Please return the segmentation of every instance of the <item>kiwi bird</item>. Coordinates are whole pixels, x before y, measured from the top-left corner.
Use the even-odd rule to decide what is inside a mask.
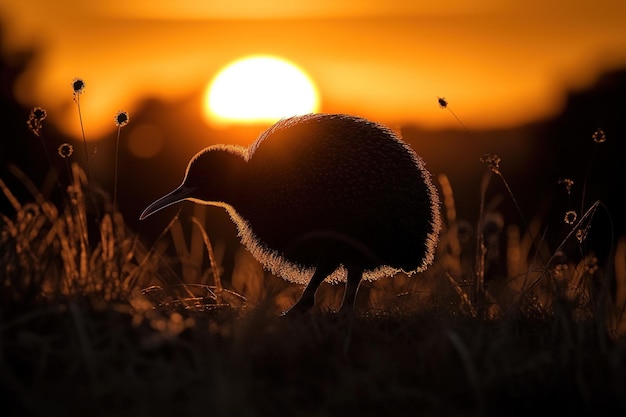
[[[236,225],[243,244],[265,268],[289,281],[306,285],[301,297],[286,313],[293,314],[305,312],[314,305],[316,290],[323,281],[346,283],[340,312],[351,311],[362,279],[372,280],[402,272],[409,274],[423,271],[432,263],[440,229],[439,198],[423,160],[391,130],[377,123],[358,117],[340,114],[310,114],[281,120],[264,132],[248,147],[217,145],[206,148],[195,155],[189,163],[181,185],[148,206],[141,215],[140,220],[175,203],[186,200],[225,208]]]

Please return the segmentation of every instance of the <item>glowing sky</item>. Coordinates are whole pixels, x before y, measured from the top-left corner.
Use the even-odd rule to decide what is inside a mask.
[[[552,115],[560,111],[566,89],[588,85],[603,71],[626,64],[626,0],[575,1],[567,0],[448,0],[444,2],[315,0],[308,3],[290,0],[263,1],[129,0],[122,1],[46,0],[15,1],[0,0],[0,17],[3,29],[3,52],[7,54],[35,46],[38,54],[15,87],[18,99],[26,106],[43,105],[59,127],[77,136],[76,114],[69,84],[77,75],[86,81],[85,95],[81,99],[85,121],[94,136],[115,128],[111,121],[116,111],[123,108],[132,114],[144,96],[175,100],[199,92],[223,66],[247,54],[275,54],[298,64],[316,83],[321,95],[321,111],[357,114],[390,123],[414,122],[433,129],[458,123],[435,105],[438,96],[445,96],[466,125],[477,128],[506,126]]]

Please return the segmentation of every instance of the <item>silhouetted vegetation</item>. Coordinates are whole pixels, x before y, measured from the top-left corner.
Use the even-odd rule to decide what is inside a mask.
[[[434,263],[424,274],[400,275],[361,284],[355,317],[335,316],[344,288],[323,283],[315,311],[301,317],[287,319],[278,315],[295,302],[303,288],[267,273],[243,248],[237,252],[227,275],[221,248],[214,248],[205,226],[209,214],[205,206],[196,206],[190,219],[176,215],[156,240],[148,242],[130,229],[115,203],[117,193],[104,190],[74,158],[78,149],[44,146],[40,150],[50,163],[53,186],[61,197],[56,204],[16,166],[10,165],[11,184],[22,184],[19,194],[0,177],[0,190],[12,210],[0,214],[0,374],[3,415],[347,415],[528,415],[537,411],[597,415],[626,411],[626,240],[612,234],[611,215],[601,200],[571,199],[571,205],[560,207],[558,220],[522,212],[506,176],[506,162],[493,153],[482,156],[484,172],[476,224],[457,218],[454,187],[444,174],[438,177],[444,223]],[[45,114],[35,108],[27,127],[45,142]],[[498,207],[503,197],[519,209],[515,220],[506,222]],[[596,148],[613,139],[599,129],[587,138]],[[566,200],[574,187],[586,187],[564,176],[559,186]],[[611,250],[600,259],[592,243],[600,240]],[[548,238],[551,227],[566,231],[556,239]],[[604,162],[589,155],[590,168]]]

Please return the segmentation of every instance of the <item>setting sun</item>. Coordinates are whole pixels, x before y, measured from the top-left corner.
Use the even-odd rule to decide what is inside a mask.
[[[213,124],[244,123],[274,122],[281,118],[318,111],[319,99],[317,89],[308,75],[294,64],[284,59],[270,56],[249,56],[233,62],[222,69],[208,85],[204,101],[204,113],[209,122]]]

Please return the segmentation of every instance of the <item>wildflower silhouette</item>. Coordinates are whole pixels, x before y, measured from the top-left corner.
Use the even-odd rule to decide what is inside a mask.
[[[80,103],[80,97],[84,92],[86,84],[83,79],[79,78],[74,78],[72,82],[72,88],[73,92],[74,100],[77,106],[82,137],[85,155],[85,160],[88,182],[93,184],[93,178],[90,161],[89,154],[89,150],[87,144],[83,121],[82,117],[82,113]],[[99,225],[100,221],[100,217],[99,210],[95,201],[95,198],[93,194],[90,194],[90,198],[93,199],[93,203],[96,208],[97,215],[95,216],[95,220]]]
[[[488,168],[494,173],[498,175],[501,175],[500,170],[500,165],[501,159],[498,155],[490,153],[485,153],[480,159],[481,162],[487,165]]]
[[[56,171],[52,163],[51,157],[45,140],[44,139],[42,130],[43,126],[43,120],[45,120],[47,116],[47,111],[40,107],[34,107],[31,111],[27,120],[27,125],[30,131],[36,136],[41,139],[42,144],[46,158],[50,167],[51,172],[59,189],[63,189]]]
[[[73,147],[71,144],[67,143],[63,143],[58,147],[57,151],[58,155],[65,160],[65,164],[68,177],[69,178],[73,177],[72,176],[71,168],[69,160],[70,157],[73,153]]]
[[[84,91],[86,83],[80,78],[75,78],[72,82],[72,87],[74,96],[74,100],[77,104],[79,119],[83,141],[86,161],[88,178],[91,183],[92,180],[91,168],[89,161],[89,153],[86,140],[82,115],[80,104],[80,96]]]
[[[438,97],[438,104],[441,109],[447,109],[459,123],[465,130],[469,132],[469,130],[461,120],[454,112],[449,106],[449,104],[447,100],[443,97]]]
[[[46,119],[47,115],[46,110],[40,107],[36,107],[31,110],[28,120],[27,118],[27,125],[30,131],[38,137],[41,137],[41,130],[43,125],[42,121]]]
[[[592,139],[597,143],[602,143],[606,141],[606,136],[604,132],[601,128],[598,128],[592,135]]]
[[[588,232],[589,226],[585,226],[587,227],[579,229],[576,232],[576,237],[579,242],[580,243],[581,243],[586,239]]]
[[[72,85],[73,91],[75,95],[76,100],[77,96],[83,93],[85,87],[85,83],[82,79],[78,78],[76,78],[72,81]]]
[[[129,114],[125,111],[121,110],[117,112],[117,113],[114,119],[115,124],[118,128],[117,133],[116,146],[115,157],[114,180],[113,205],[114,212],[117,208],[117,202],[118,164],[119,143],[121,128],[127,125],[129,121]]]
[[[571,191],[574,184],[574,181],[568,178],[562,178],[558,180],[558,183],[563,185],[564,186],[567,193],[569,196],[571,193]]]
[[[73,153],[73,147],[71,144],[67,143],[62,143],[58,148],[58,153],[62,158],[66,159],[70,157]]]
[[[570,210],[565,213],[564,220],[565,223],[570,225],[574,224],[577,218],[577,214],[575,211],[571,210]]]
[[[32,117],[36,119],[36,120],[43,121],[47,116],[47,111],[44,109],[40,107],[35,107],[32,111]]]
[[[118,127],[124,127],[129,121],[129,117],[127,112],[125,111],[118,111],[118,112],[115,117],[115,125]]]

